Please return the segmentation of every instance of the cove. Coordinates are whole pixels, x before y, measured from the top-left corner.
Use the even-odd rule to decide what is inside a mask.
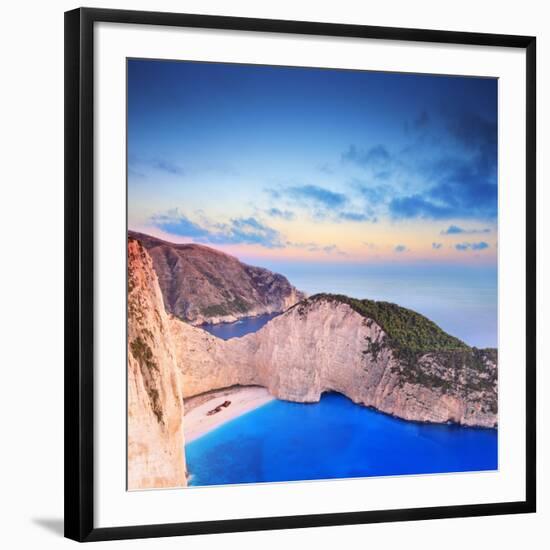
[[[247,317],[231,323],[204,324],[200,327],[213,335],[224,340],[227,340],[231,338],[240,337],[259,330],[268,322],[275,317],[279,315],[279,313],[273,313],[269,314],[265,314],[252,317]]]
[[[303,404],[275,400],[227,423],[186,445],[185,451],[191,486],[271,482],[417,474],[496,470],[498,466],[497,430],[460,427],[455,425],[426,424],[401,420],[356,404],[340,394],[328,393],[317,404]]]

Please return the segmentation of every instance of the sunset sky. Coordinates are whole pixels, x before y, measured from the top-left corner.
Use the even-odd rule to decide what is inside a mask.
[[[497,254],[497,80],[491,79],[202,63],[132,60],[128,61],[128,227],[176,242],[197,242],[219,248],[252,263],[289,262],[392,264],[453,264],[495,266]]]

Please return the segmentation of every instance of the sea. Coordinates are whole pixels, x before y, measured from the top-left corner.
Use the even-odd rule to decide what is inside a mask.
[[[284,274],[295,287],[311,295],[323,292],[342,294],[355,298],[388,301],[421,313],[436,323],[448,333],[461,339],[469,345],[479,347],[498,347],[498,277],[496,265],[411,264],[387,264],[381,265],[325,263],[273,262],[262,266],[276,272]]]
[[[329,479],[497,470],[497,430],[404,421],[356,404],[338,393],[328,393],[323,395],[319,403],[305,404],[274,400],[227,423],[186,445],[185,449],[187,465],[191,473],[190,486],[196,486]]]

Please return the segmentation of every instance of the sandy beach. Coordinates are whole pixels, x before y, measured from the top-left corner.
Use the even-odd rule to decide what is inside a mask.
[[[265,388],[257,386],[238,386],[209,392],[184,400],[184,424],[185,442],[189,443],[210,431],[235,418],[267,403],[274,399]],[[216,411],[212,414],[208,415],[209,411]]]

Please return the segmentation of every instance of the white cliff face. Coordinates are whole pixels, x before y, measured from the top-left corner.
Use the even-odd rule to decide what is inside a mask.
[[[169,329],[169,322],[163,306],[161,291],[149,256],[138,241],[129,240],[128,245],[128,490],[152,488],[187,486],[184,450],[183,419],[183,403],[181,389],[181,377],[177,366],[176,357]]]
[[[466,385],[459,382],[445,384],[448,380],[454,380],[455,372],[475,378],[479,373],[467,371],[466,367],[450,370],[438,353],[426,354],[419,359],[425,376],[430,376],[430,383],[412,382],[386,341],[386,334],[376,322],[361,315],[345,303],[320,300],[307,305],[299,304],[272,320],[256,333],[224,341],[172,317],[170,326],[175,343],[185,397],[233,385],[262,385],[276,398],[299,402],[317,402],[325,391],[338,391],[356,402],[408,420],[436,422],[455,422],[460,424],[492,427],[496,426],[496,365],[487,361],[487,371],[494,370],[495,382],[492,391],[465,391]],[[372,343],[376,349],[375,353],[368,351]]]

